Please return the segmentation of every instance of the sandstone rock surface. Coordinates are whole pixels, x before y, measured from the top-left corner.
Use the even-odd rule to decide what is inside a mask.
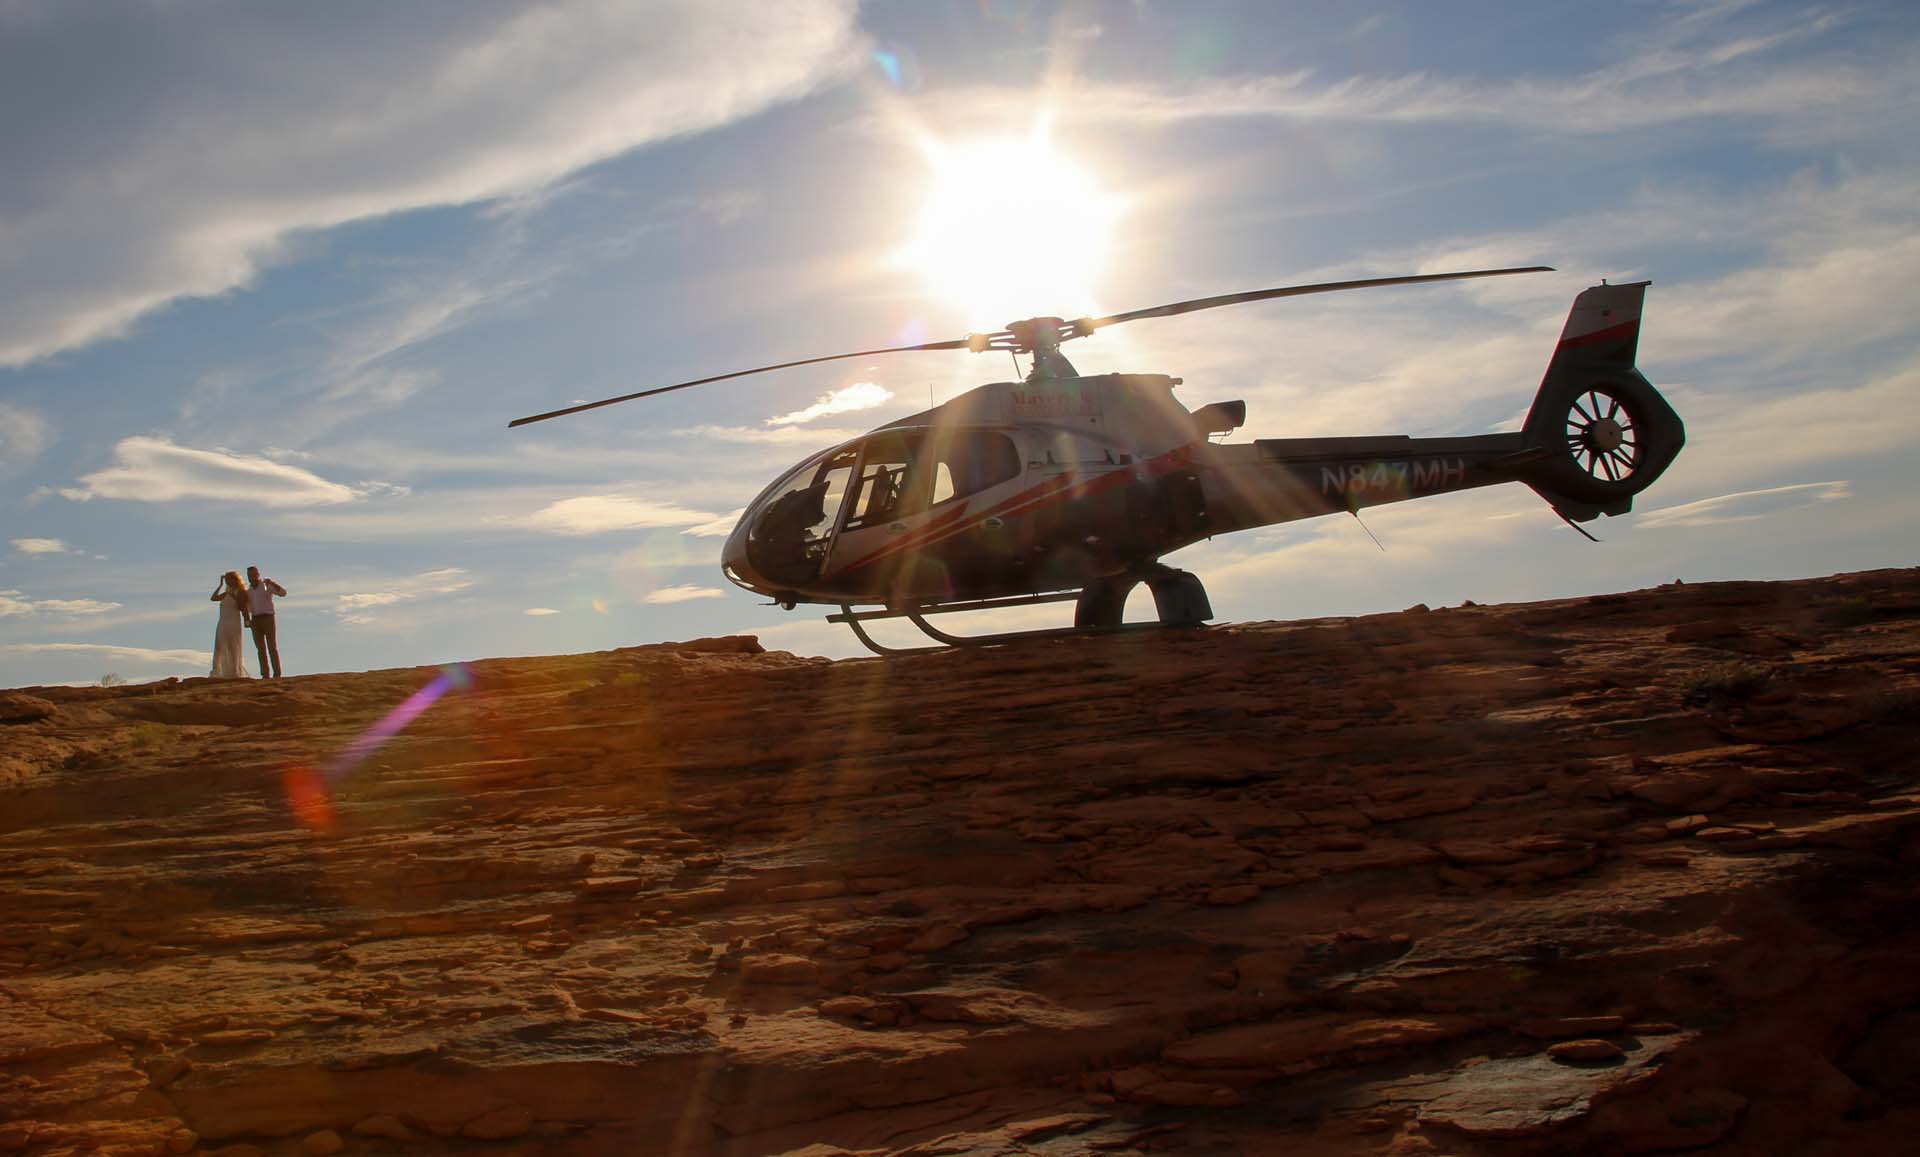
[[[0,728],[0,1152],[55,1153],[1002,1154],[1600,1154],[1661,1151],[1847,1155],[1904,1151],[1920,1121],[1920,571],[1889,571],[1791,583],[1706,583],[1556,602],[1052,641],[880,660],[802,659],[735,639],[272,682],[21,689]],[[363,738],[408,697],[437,686],[435,702],[383,746]]]

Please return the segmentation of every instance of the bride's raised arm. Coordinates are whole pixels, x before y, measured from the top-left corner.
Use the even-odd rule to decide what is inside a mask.
[[[213,592],[209,597],[209,601],[216,602],[220,602],[225,590],[225,579],[223,574],[217,581],[216,586]]]

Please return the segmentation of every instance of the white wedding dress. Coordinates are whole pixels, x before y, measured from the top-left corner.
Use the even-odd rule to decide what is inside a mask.
[[[250,674],[245,664],[243,644],[244,636],[242,615],[233,597],[225,597],[220,600],[220,609],[214,644],[211,676],[215,678],[249,678]]]

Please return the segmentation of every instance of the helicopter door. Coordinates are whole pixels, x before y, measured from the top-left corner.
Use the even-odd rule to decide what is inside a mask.
[[[868,557],[909,530],[908,518],[926,510],[926,477],[916,466],[916,456],[922,440],[918,432],[885,432],[869,437],[862,446],[862,458],[848,490],[847,511],[832,546],[834,558],[842,563]],[[859,575],[857,581],[879,595],[888,584],[890,566],[882,566]]]
[[[875,569],[859,577],[869,591],[890,603],[951,598],[956,589],[996,580],[1012,561],[1021,558],[1013,529],[1000,519],[968,520],[968,508],[985,509],[1018,489],[1025,468],[1013,440],[1000,431],[969,429],[893,431],[869,440],[860,472],[860,497],[851,504],[849,517],[835,546],[835,561],[875,558]],[[942,525],[948,529],[923,540],[913,532]],[[902,552],[888,552],[889,545],[902,541],[917,544]]]

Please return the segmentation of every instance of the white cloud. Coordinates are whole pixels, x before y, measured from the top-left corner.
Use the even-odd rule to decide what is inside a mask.
[[[39,457],[53,440],[53,428],[47,419],[37,412],[16,404],[0,402],[0,477],[16,474],[22,471]]]
[[[18,551],[31,555],[54,554],[73,552],[74,549],[62,540],[51,538],[17,538],[10,541]]]
[[[336,594],[335,614],[343,624],[363,626],[385,621],[367,612],[436,595],[448,595],[471,588],[476,583],[464,568],[451,567],[425,572],[402,579],[386,589]]]
[[[742,507],[711,521],[690,527],[681,532],[686,535],[696,537],[726,537],[730,534],[746,510]]]
[[[0,280],[0,365],[16,365],[122,332],[138,317],[177,297],[217,294],[246,284],[300,232],[422,206],[469,203],[528,191],[639,145],[724,124],[809,92],[854,63],[855,5],[849,0],[778,4],[713,4],[698,0],[562,0],[534,7],[476,0],[468,3],[389,9],[135,7],[119,12],[110,38],[85,9],[50,5],[26,20],[11,6],[0,15],[0,73],[10,105],[60,108],[61,116],[13,126],[0,192],[0,228],[8,236]],[[393,340],[411,340],[445,321],[425,316]],[[271,59],[274,84],[259,84],[261,61]],[[138,44],[138,67],[130,66],[122,46]]]
[[[541,617],[552,615],[560,613],[557,609],[545,607],[532,607],[524,610],[523,614],[530,616]]]
[[[781,445],[793,444],[822,449],[858,436],[866,431],[848,428],[836,428],[785,426],[766,428],[710,425],[701,425],[685,432],[691,436],[729,442],[754,443]]]
[[[725,591],[715,588],[704,588],[691,585],[676,585],[656,589],[645,596],[642,601],[651,604],[671,604],[689,601],[724,597]]]
[[[765,426],[776,427],[803,424],[824,416],[868,410],[883,405],[893,397],[893,392],[873,382],[857,382],[820,396],[816,402],[802,409],[766,419]]]
[[[1850,484],[1843,480],[1780,486],[1728,494],[1646,512],[1639,520],[1640,526],[1688,528],[1752,521],[1788,510],[1854,497]]]
[[[1908,451],[1920,437],[1920,409],[1913,404],[1920,395],[1920,356],[1859,382],[1859,370],[1847,375],[1857,382],[1760,397],[1746,397],[1740,388],[1714,393],[1672,390],[1676,407],[1688,424],[1689,444],[1661,486],[1678,483],[1699,489],[1720,488],[1730,482],[1779,482],[1782,473],[1843,468],[1870,456]]]
[[[331,505],[355,500],[355,490],[295,466],[218,449],[204,450],[176,445],[162,437],[138,436],[122,439],[114,448],[115,465],[80,478],[81,487],[60,492],[70,498],[83,494],[82,501],[96,497],[148,502],[200,499],[273,507]]]
[[[209,664],[210,651],[187,649],[159,649],[90,643],[13,643],[0,645],[0,654],[36,655],[45,654],[70,654],[93,655],[112,660],[203,668]]]
[[[119,609],[123,604],[92,599],[34,599],[26,596],[20,590],[0,590],[0,618],[10,617],[50,615],[68,617],[101,614]]]
[[[684,492],[719,488],[691,471],[682,471],[657,485],[665,500],[653,503],[637,499],[627,506],[624,494],[581,495],[580,491],[603,481],[518,486],[510,484],[448,488],[424,485],[412,493],[382,500],[292,509],[271,515],[271,532],[307,540],[359,543],[375,540],[471,539],[546,534],[586,535],[627,527],[673,529],[713,521],[715,513],[696,507],[683,507],[673,500]],[[564,504],[581,497],[616,499],[613,503]],[[753,487],[758,480],[726,487],[732,492]],[[584,468],[580,473],[601,474],[597,469]],[[632,469],[620,471],[631,478]]]
[[[527,524],[537,529],[559,534],[577,536],[597,534],[620,530],[681,527],[709,523],[717,518],[713,514],[616,494],[573,497],[552,503],[527,518]]]
[[[88,599],[53,599],[39,601],[35,609],[46,614],[81,616],[107,613],[118,609],[123,605],[117,602]]]

